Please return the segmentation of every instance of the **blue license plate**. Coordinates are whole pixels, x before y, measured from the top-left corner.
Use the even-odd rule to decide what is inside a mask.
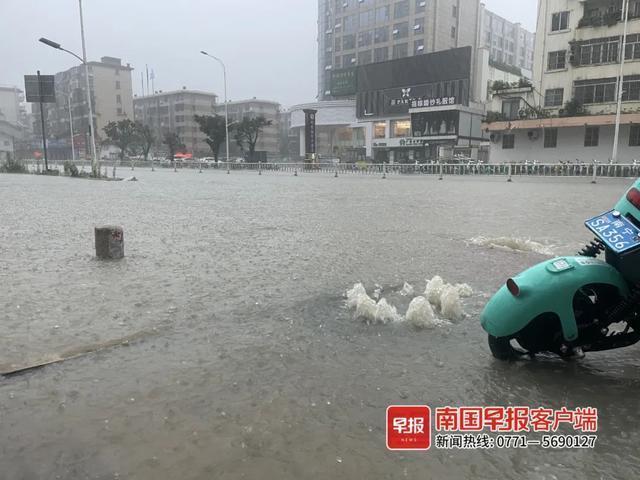
[[[617,211],[614,210],[585,221],[585,225],[614,252],[619,254],[626,253],[640,247],[640,229]]]

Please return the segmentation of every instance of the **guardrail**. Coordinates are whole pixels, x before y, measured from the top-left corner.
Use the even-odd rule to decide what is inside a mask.
[[[379,175],[385,178],[389,175],[419,175],[444,177],[460,175],[505,177],[510,181],[513,177],[526,176],[553,177],[588,177],[595,181],[597,177],[615,178],[620,177],[640,177],[640,164],[524,164],[520,163],[490,164],[435,163],[421,164],[360,164],[307,163],[303,162],[291,163],[250,163],[220,162],[212,165],[198,162],[186,162],[173,164],[137,161],[132,165],[128,162],[122,164],[104,159],[100,164],[102,170],[109,176],[113,175],[114,163],[119,176],[125,176],[136,168],[170,169],[177,171],[186,169],[199,170],[217,170],[229,173],[233,172],[250,171],[259,173],[286,172],[296,175],[303,174],[364,175]],[[76,162],[79,171],[91,172],[91,162]],[[27,163],[30,172],[37,173],[43,168],[42,163]],[[63,164],[58,162],[50,165],[50,169],[56,169],[63,173]]]

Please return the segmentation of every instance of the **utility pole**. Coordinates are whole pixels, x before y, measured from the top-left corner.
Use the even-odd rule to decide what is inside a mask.
[[[617,85],[617,103],[615,128],[613,147],[611,161],[613,164],[617,163],[619,135],[621,116],[621,106],[623,94],[624,78],[624,71],[626,49],[628,20],[629,0],[623,0],[623,10],[622,12],[624,24],[624,30],[622,42],[622,47],[620,53],[621,59],[620,64],[620,68]]]
[[[39,103],[40,109],[43,149],[45,168],[45,172],[48,172],[48,163],[47,146],[45,125],[43,105],[42,92],[42,87],[40,71],[38,69],[37,74],[38,81]]]

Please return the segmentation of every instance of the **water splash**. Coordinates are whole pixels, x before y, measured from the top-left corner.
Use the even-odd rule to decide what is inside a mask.
[[[406,282],[405,282],[403,287],[400,293],[400,295],[405,296],[410,296],[414,294],[414,287],[410,284]]]
[[[468,240],[471,244],[475,245],[507,250],[509,251],[532,252],[549,256],[555,256],[552,247],[529,239],[516,237],[490,237],[478,236]]]
[[[427,283],[424,295],[428,300],[440,313],[446,319],[456,321],[462,320],[465,316],[464,310],[460,299],[470,297],[473,293],[472,288],[466,284],[460,284],[452,285],[447,283],[439,276],[434,276],[431,280],[427,280]]]
[[[448,324],[448,322],[437,318],[429,301],[424,296],[418,296],[411,301],[406,314],[406,321],[412,326],[419,329],[432,328]]]

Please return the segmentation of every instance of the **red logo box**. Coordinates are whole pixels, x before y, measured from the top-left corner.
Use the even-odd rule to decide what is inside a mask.
[[[431,409],[427,406],[388,406],[386,414],[386,441],[388,450],[428,450],[431,445]]]

